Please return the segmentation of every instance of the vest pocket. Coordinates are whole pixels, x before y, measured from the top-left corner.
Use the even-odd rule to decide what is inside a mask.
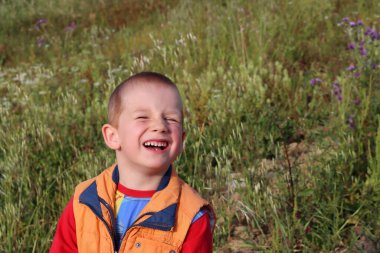
[[[175,246],[165,243],[146,238],[138,237],[135,242],[134,244],[131,252],[136,253],[154,253],[152,252],[159,253],[177,253],[181,251]]]

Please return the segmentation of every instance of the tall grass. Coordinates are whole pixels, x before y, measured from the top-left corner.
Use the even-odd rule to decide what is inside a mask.
[[[377,252],[380,248],[380,176],[379,55],[379,42],[363,35],[367,26],[379,30],[380,6],[373,1],[203,1],[133,1],[129,0],[99,1],[18,1],[1,1],[0,60],[1,125],[0,140],[0,252],[48,252],[59,216],[72,194],[76,184],[97,174],[115,160],[113,153],[103,145],[100,128],[105,121],[108,96],[119,82],[137,71],[152,70],[166,74],[178,83],[185,105],[185,126],[187,137],[185,150],[176,163],[179,174],[213,204],[218,217],[214,239],[216,252],[356,252]],[[351,21],[363,20],[364,26],[354,27],[341,19],[347,15]],[[366,57],[361,56],[358,47],[363,38],[368,52]],[[346,70],[350,64],[355,64],[360,75]],[[356,50],[347,51],[348,42],[356,42]]]

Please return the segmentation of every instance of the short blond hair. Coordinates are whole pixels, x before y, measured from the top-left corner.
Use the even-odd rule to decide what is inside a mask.
[[[178,92],[179,98],[181,98],[177,87],[175,83],[170,79],[164,75],[159,73],[153,72],[141,72],[131,76],[127,79],[120,83],[111,94],[108,105],[108,123],[113,126],[117,128],[118,124],[119,117],[123,109],[123,99],[122,95],[130,85],[137,85],[142,83],[166,85],[166,86],[174,88]],[[181,114],[182,118],[183,118],[183,113]],[[181,103],[182,106],[182,100]],[[182,113],[182,107],[181,110]]]

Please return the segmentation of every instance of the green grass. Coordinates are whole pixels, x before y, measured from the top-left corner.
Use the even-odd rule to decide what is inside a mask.
[[[48,252],[58,218],[71,196],[76,184],[97,174],[115,160],[113,153],[102,144],[101,127],[106,121],[106,106],[109,95],[118,83],[133,73],[144,70],[159,71],[171,77],[178,85],[184,101],[187,137],[185,151],[176,163],[179,174],[213,204],[218,217],[214,238],[215,252],[378,252],[380,248],[380,107],[379,65],[373,69],[371,64],[379,64],[379,42],[363,35],[368,24],[380,31],[380,6],[374,1],[305,1],[147,1],[122,0],[104,1],[4,1],[0,2],[0,126],[0,252]],[[358,43],[365,38],[368,57],[361,57],[357,47],[353,52],[346,49],[348,41]],[[351,28],[347,23],[338,25],[345,16],[355,21],[361,18],[366,26]],[[345,68],[354,63],[361,75],[357,78]],[[340,83],[334,90],[343,96],[340,102],[334,93],[333,81]],[[73,31],[64,30],[72,20],[77,24]],[[35,22],[39,19],[48,19],[37,30]],[[311,87],[310,80],[317,77],[322,81]]]

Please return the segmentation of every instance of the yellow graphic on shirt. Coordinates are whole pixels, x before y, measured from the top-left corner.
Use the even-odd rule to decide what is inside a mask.
[[[115,201],[115,215],[116,217],[118,213],[122,202],[124,197],[124,194],[117,190],[116,192]]]

